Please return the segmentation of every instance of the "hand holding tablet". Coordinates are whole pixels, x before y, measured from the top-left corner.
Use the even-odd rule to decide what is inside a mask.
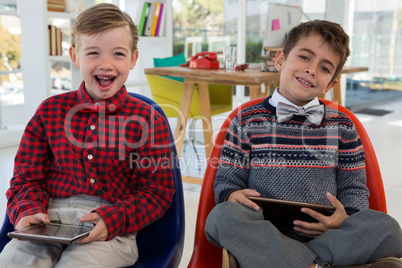
[[[298,220],[308,222],[318,222],[316,220],[307,214],[303,213],[301,210],[303,207],[312,209],[324,215],[329,216],[335,212],[335,208],[331,206],[325,205],[308,203],[291,201],[274,199],[258,197],[247,197],[254,202],[262,208],[265,220],[269,220],[272,224],[281,229],[287,230],[291,230],[293,227],[293,221]]]

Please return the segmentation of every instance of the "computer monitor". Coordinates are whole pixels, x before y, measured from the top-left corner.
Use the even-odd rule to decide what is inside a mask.
[[[268,47],[271,48],[282,48],[285,41],[286,36],[289,30],[301,23],[303,13],[301,8],[296,6],[287,5],[276,3],[270,3],[269,5],[266,23],[266,27],[264,37],[262,54],[264,55],[264,48]]]

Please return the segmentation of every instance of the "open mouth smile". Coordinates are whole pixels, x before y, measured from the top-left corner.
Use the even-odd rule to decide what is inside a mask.
[[[315,86],[298,77],[296,77],[297,80],[303,84],[309,87],[313,87]]]
[[[115,78],[116,77],[100,76],[95,76],[97,83],[102,87],[106,87],[110,86],[113,82]]]

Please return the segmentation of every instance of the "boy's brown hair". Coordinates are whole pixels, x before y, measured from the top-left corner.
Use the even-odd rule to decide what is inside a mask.
[[[137,46],[139,38],[138,35],[138,30],[130,16],[125,12],[121,11],[120,8],[115,5],[106,3],[102,3],[93,6],[85,10],[78,16],[73,25],[71,36],[71,46],[76,47],[78,43],[79,35],[85,34],[88,35],[93,35],[97,34],[119,27],[123,26],[128,26],[129,32],[130,32],[131,44],[130,43],[131,52],[137,51]]]
[[[336,23],[323,20],[314,20],[312,21],[304,22],[293,28],[289,32],[286,39],[283,49],[286,58],[293,47],[297,44],[300,39],[307,37],[314,34],[318,35],[335,51],[339,54],[340,60],[333,77],[331,80],[332,82],[338,76],[342,69],[347,59],[350,54],[349,43],[349,36],[345,33],[343,29],[340,25]]]

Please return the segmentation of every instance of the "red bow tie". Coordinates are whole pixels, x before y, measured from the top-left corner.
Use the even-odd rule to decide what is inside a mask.
[[[113,104],[106,106],[96,105],[90,104],[88,104],[84,106],[77,112],[84,113],[99,113],[114,114],[119,112],[120,110],[121,112],[121,106],[117,106]]]

